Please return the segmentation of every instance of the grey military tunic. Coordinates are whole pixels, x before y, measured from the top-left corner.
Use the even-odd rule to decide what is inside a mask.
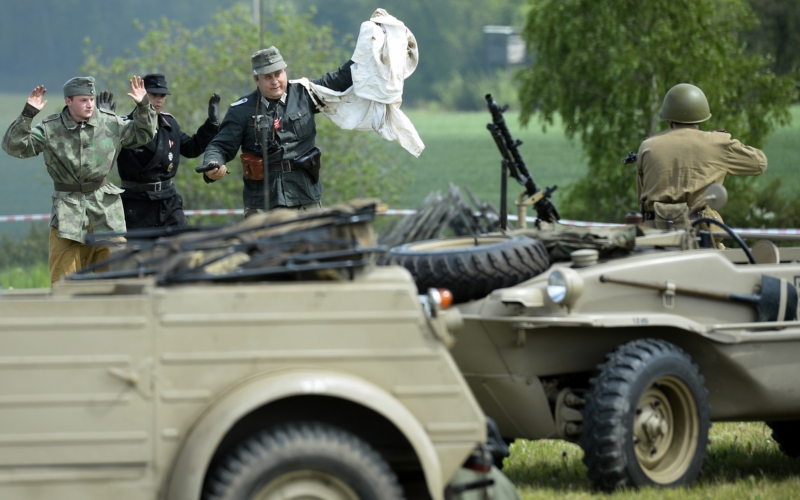
[[[306,89],[298,83],[289,83],[283,98],[276,100],[269,100],[260,95],[258,89],[230,105],[218,134],[205,150],[204,162],[215,161],[224,165],[235,157],[240,147],[242,152],[261,156],[260,139],[264,132],[273,138],[272,130],[276,119],[281,119],[273,137],[281,147],[276,151],[271,152],[268,159],[273,168],[283,160],[292,160],[315,146],[316,128],[314,114],[318,112]],[[314,183],[306,173],[300,170],[272,170],[268,172],[269,185],[270,209],[280,206],[290,207],[321,202],[322,187],[320,182]],[[337,91],[344,91],[352,85],[351,60],[338,69],[312,82]],[[264,181],[244,180],[243,199],[245,208],[264,208]]]

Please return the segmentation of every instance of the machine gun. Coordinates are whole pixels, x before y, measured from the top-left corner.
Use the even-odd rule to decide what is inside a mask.
[[[500,225],[503,230],[507,227],[507,215],[506,210],[507,188],[506,183],[507,173],[525,188],[515,202],[518,207],[520,227],[524,228],[526,219],[526,206],[531,205],[535,208],[539,219],[548,222],[557,222],[560,218],[556,209],[549,199],[558,186],[549,187],[542,191],[537,186],[518,150],[523,141],[512,139],[502,114],[507,110],[508,106],[499,107],[490,94],[486,94],[485,98],[493,120],[487,127],[495,141],[502,156],[501,201]]]
[[[622,164],[625,165],[632,164],[637,162],[637,158],[638,156],[636,152],[630,151],[625,158],[622,159]]]

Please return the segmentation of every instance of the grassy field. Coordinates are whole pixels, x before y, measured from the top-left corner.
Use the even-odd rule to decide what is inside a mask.
[[[50,286],[48,263],[41,263],[35,266],[27,268],[13,268],[0,271],[0,283],[5,290],[14,289],[39,288],[44,288]]]
[[[408,114],[427,146],[420,158],[410,160],[415,180],[409,188],[405,201],[407,207],[415,208],[433,190],[445,191],[451,181],[459,186],[469,186],[479,198],[497,205],[500,191],[500,154],[486,127],[490,120],[489,112],[473,113],[441,114],[409,110]],[[559,122],[544,133],[538,119],[533,119],[527,128],[520,127],[517,113],[507,112],[505,118],[512,136],[523,141],[520,151],[539,188],[555,185],[565,187],[587,173],[587,165],[578,141],[568,141]],[[775,130],[769,137],[764,148],[769,164],[768,169],[762,177],[764,182],[779,176],[782,180],[782,190],[787,194],[795,192],[800,186],[800,174],[797,170],[798,163],[797,138],[800,128],[800,106],[794,106],[791,111],[793,118],[792,125]],[[518,194],[522,188],[510,180],[509,193]],[[563,189],[555,192],[554,203],[558,209]],[[635,182],[634,168],[620,164],[620,168],[630,168],[631,182]],[[630,145],[630,150],[638,151],[639,143]],[[619,158],[623,158],[628,151],[619,151]],[[569,214],[562,211],[562,216],[569,219]]]
[[[573,500],[594,498],[612,500],[620,499],[671,500],[715,499],[738,500],[796,499],[800,497],[800,461],[784,456],[770,437],[771,431],[764,423],[719,423],[712,426],[707,457],[697,484],[689,488],[666,489],[648,488],[637,490],[629,489],[607,494],[594,492],[586,476],[586,470],[581,461],[583,454],[578,446],[562,441],[541,441],[535,442],[520,440],[512,444],[512,455],[506,462],[504,471],[515,482],[523,500],[556,499],[568,499]]]

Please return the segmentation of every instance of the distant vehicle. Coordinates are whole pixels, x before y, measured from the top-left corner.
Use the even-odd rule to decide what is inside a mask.
[[[0,302],[0,499],[162,499],[166,500],[307,498],[378,499],[421,498],[443,499],[447,485],[473,450],[487,440],[486,419],[446,347],[460,322],[458,310],[445,311],[436,290],[421,296],[404,268],[372,266],[369,223],[374,206],[345,206],[307,216],[277,212],[230,228],[159,238],[129,232],[127,247],[115,253],[113,269],[56,283],[51,290],[22,290],[3,293]]]

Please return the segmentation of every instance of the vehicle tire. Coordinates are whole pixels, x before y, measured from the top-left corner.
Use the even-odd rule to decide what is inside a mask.
[[[496,289],[513,286],[546,271],[550,264],[547,251],[543,243],[536,239],[514,235],[491,236],[461,237],[413,242],[390,249],[378,262],[382,265],[401,265],[411,272],[420,293],[426,293],[429,288],[448,288],[453,294],[455,304],[482,298]]]
[[[592,379],[583,412],[581,445],[588,476],[597,489],[607,491],[626,486],[673,486],[691,484],[701,470],[708,442],[709,416],[708,393],[698,369],[689,356],[678,347],[665,341],[653,339],[640,339],[623,345],[607,356],[607,361],[598,367],[599,375]]]
[[[765,423],[772,429],[772,438],[779,446],[781,451],[789,457],[794,458],[800,457],[800,421],[770,421]]]
[[[395,475],[383,458],[366,443],[351,433],[323,423],[310,422],[282,425],[261,432],[242,441],[223,461],[208,481],[204,500],[337,499],[346,500],[397,500],[405,498]]]

